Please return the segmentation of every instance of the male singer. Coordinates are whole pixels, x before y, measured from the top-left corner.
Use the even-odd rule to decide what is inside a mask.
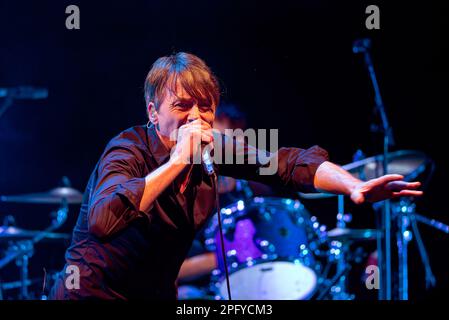
[[[66,264],[52,290],[51,299],[175,299],[177,294],[175,282],[180,268],[196,232],[213,212],[215,201],[214,183],[201,164],[187,164],[188,160],[203,150],[205,145],[213,142],[212,125],[220,94],[218,82],[212,72],[202,60],[194,55],[182,52],[157,59],[146,77],[144,91],[149,120],[148,125],[136,126],[124,131],[110,141],[92,173],[87,186],[71,244],[66,253]],[[348,195],[355,203],[372,202],[400,196],[420,196],[419,182],[409,183],[402,181],[403,177],[398,175],[388,175],[365,182],[360,181],[338,166],[329,162],[327,152],[315,146],[309,149],[281,148],[269,158],[277,157],[278,167],[275,175],[260,175],[260,169],[268,163],[259,161],[254,164],[215,164],[214,169],[217,174],[280,186],[303,192],[320,191]],[[245,146],[236,152],[243,152],[246,160],[254,155],[250,147]],[[178,133],[173,140],[173,132]]]

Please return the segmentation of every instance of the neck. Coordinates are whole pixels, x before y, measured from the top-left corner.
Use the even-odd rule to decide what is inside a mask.
[[[169,137],[162,135],[158,129],[156,127],[156,132],[162,143],[167,149],[167,150],[171,150],[174,145],[175,145],[175,141],[172,141]]]

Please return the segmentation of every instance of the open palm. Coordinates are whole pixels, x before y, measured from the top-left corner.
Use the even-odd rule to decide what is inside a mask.
[[[403,181],[404,177],[402,175],[394,174],[389,174],[359,184],[351,194],[351,198],[354,203],[359,204],[365,202],[375,202],[405,196],[421,196],[424,192],[416,190],[422,184],[419,182],[409,182]]]

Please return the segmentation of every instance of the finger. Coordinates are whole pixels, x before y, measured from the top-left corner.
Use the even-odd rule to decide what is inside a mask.
[[[202,119],[200,119],[201,121],[202,126],[204,126],[208,128],[208,129],[212,129],[212,124]]]
[[[211,130],[202,130],[198,128],[194,128],[196,129],[192,129],[191,134],[192,139],[197,139],[197,141],[202,143],[206,142],[208,143],[213,141],[215,139]]]
[[[187,130],[196,130],[194,129],[201,130],[205,130],[210,129],[210,126],[208,126],[200,121],[203,121],[200,119],[196,119],[196,120],[186,123],[180,127],[180,129]]]
[[[405,189],[416,189],[420,187],[422,183],[418,182],[412,182],[412,183],[401,181],[394,181],[387,184],[387,189],[391,191],[396,191],[398,192]]]
[[[421,183],[419,182],[408,182],[410,183],[406,183],[405,189],[416,189],[420,187],[421,185]]]
[[[203,132],[207,132],[211,134],[212,136],[213,134],[213,129],[209,127],[202,126],[201,129]]]
[[[414,197],[422,196],[423,194],[423,192],[422,191],[408,190],[403,190],[399,192],[393,192],[393,197],[403,197],[407,196]]]
[[[201,136],[201,141],[204,143],[210,143],[214,141],[213,138],[213,136],[208,134],[203,133]]]
[[[408,188],[417,188],[421,186],[421,182],[409,182],[408,184],[407,182]]]
[[[199,122],[194,123],[192,122],[189,127],[190,128],[193,130],[197,130],[211,132],[213,131],[212,127],[209,126],[205,124],[202,124]]]
[[[380,177],[375,180],[380,183],[386,183],[394,181],[402,180],[405,178],[401,175],[397,174],[389,174]]]
[[[204,130],[200,128],[195,128],[193,132],[196,134],[201,135],[206,135],[212,138],[212,140],[214,135],[212,131],[212,130],[208,129],[210,130]]]
[[[189,126],[187,129],[191,136],[192,135],[197,135],[206,134],[210,136],[213,136],[213,130],[210,128],[204,127],[197,125],[193,126]]]
[[[185,125],[194,126],[199,126],[205,129],[211,129],[212,127],[210,123],[200,118],[197,119],[192,121],[185,124]]]

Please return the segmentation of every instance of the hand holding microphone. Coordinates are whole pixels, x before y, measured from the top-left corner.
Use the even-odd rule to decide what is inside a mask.
[[[210,146],[206,146],[203,153],[203,147],[213,142],[213,134],[211,125],[202,119],[197,119],[188,122],[180,127],[179,127],[177,135],[177,142],[172,155],[179,159],[182,163],[189,164],[202,162],[208,174],[213,174],[213,166],[212,159],[209,152],[211,148]]]

